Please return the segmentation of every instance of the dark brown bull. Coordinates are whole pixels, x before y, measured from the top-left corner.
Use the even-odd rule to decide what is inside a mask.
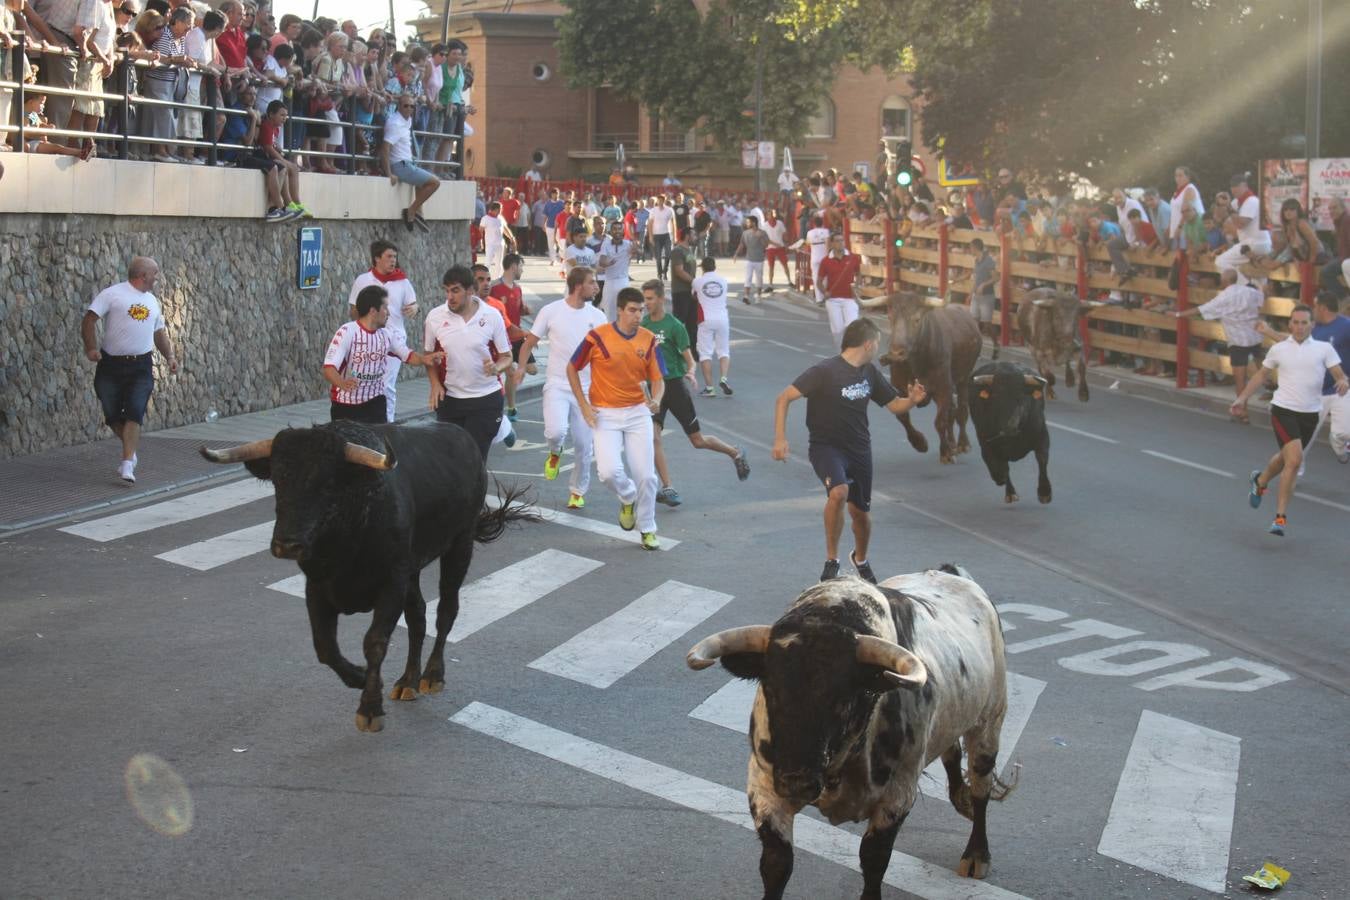
[[[976,321],[965,306],[943,304],[940,298],[929,298],[910,292],[900,292],[862,302],[863,306],[871,308],[887,307],[891,332],[889,349],[878,361],[889,366],[892,384],[901,392],[915,379],[926,387],[929,399],[937,403],[935,426],[939,439],[941,464],[953,463],[956,455],[971,449],[966,430],[968,415],[968,380],[980,355],[981,337]],[[911,445],[920,453],[928,451],[927,441],[913,425],[908,412],[897,416]],[[959,436],[953,437],[953,425],[959,426]]]
[[[1083,402],[1089,401],[1089,391],[1086,379],[1086,352],[1079,333],[1079,315],[1103,304],[1079,300],[1074,294],[1050,288],[1036,288],[1025,295],[1017,310],[1017,326],[1032,355],[1035,369],[1047,380],[1047,397],[1054,400],[1055,368],[1064,365],[1065,387],[1072,388],[1076,385],[1071,363],[1077,358],[1078,399]]]

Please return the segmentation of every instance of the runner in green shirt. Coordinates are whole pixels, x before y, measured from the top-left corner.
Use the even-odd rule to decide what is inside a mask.
[[[675,316],[666,314],[665,284],[659,280],[650,280],[641,285],[647,312],[641,325],[654,333],[666,367],[665,389],[659,411],[654,416],[654,449],[655,465],[662,485],[655,500],[671,507],[679,506],[682,500],[672,485],[663,449],[661,434],[668,410],[679,422],[694,448],[705,449],[727,455],[733,460],[737,476],[742,482],[749,477],[750,467],[743,449],[731,446],[717,438],[701,432],[691,394],[697,386],[693,373],[694,363],[687,329]]]

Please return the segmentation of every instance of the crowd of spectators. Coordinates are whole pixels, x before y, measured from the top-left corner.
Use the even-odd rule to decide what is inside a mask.
[[[378,27],[363,37],[353,22],[320,17],[308,22],[288,13],[277,20],[267,2],[216,0],[211,4],[186,0],[5,0],[0,7],[0,80],[25,84],[24,126],[81,132],[77,135],[26,136],[21,147],[15,130],[0,136],[0,149],[87,157],[120,151],[123,114],[129,121],[131,158],[197,165],[213,164],[210,142],[227,145],[214,155],[214,163],[264,170],[271,220],[302,214],[293,175],[301,171],[393,175],[403,161],[416,161],[420,176],[393,178],[421,188],[435,179],[428,167],[456,178],[466,116],[476,112],[469,99],[473,76],[463,41],[399,48],[393,35]],[[401,111],[404,99],[411,102],[405,157],[383,158],[385,125]],[[0,88],[0,124],[17,125],[13,88]],[[116,101],[43,92],[44,86],[112,95]],[[220,112],[173,108],[172,102],[212,107]],[[422,196],[403,217],[411,228]],[[292,198],[279,208],[271,204],[283,193]],[[123,92],[132,99],[128,110],[120,109]],[[28,52],[16,52],[21,35]]]

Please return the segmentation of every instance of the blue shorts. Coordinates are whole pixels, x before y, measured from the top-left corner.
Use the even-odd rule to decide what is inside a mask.
[[[872,480],[872,466],[869,448],[864,454],[850,453],[829,445],[811,444],[807,454],[816,474],[828,491],[838,484],[848,484],[848,502],[864,512],[869,511]]]
[[[95,370],[94,386],[104,414],[105,421],[111,426],[121,422],[129,421],[142,424],[153,387],[152,353],[148,353],[138,356],[112,356],[104,352]]]
[[[390,171],[402,182],[415,188],[420,187],[437,179],[434,174],[415,165],[410,160],[400,160],[392,165]]]

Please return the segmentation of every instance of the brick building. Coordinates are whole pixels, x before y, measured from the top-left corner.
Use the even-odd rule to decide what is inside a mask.
[[[647,184],[675,171],[686,182],[714,186],[752,188],[754,171],[742,167],[739,157],[715,149],[696,129],[677,131],[649,115],[639,103],[619,97],[607,89],[570,90],[560,69],[555,21],[566,9],[551,0],[454,0],[448,35],[466,42],[475,72],[473,99],[480,112],[469,120],[475,132],[466,142],[466,166],[469,177],[490,177],[537,164],[548,178],[605,180],[613,163],[617,144],[623,143],[627,159]],[[921,142],[912,89],[907,78],[889,78],[880,70],[842,66],[803,142],[790,148],[797,174],[833,167],[845,173],[860,165],[874,167],[882,138],[909,137],[919,150]],[[424,40],[436,42],[441,36],[443,0],[431,0],[431,16],[412,23]],[[781,163],[781,147],[773,171],[764,175],[765,187],[772,187]],[[930,178],[937,171],[925,154]]]

